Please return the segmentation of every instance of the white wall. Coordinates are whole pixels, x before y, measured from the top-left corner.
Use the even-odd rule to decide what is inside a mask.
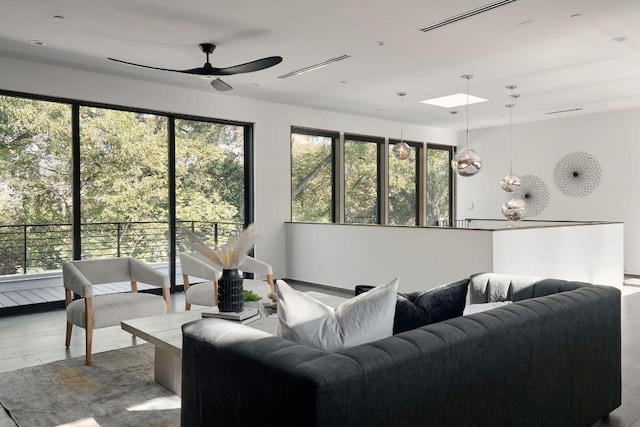
[[[209,88],[205,91],[189,90],[98,74],[32,63],[10,58],[0,57],[0,89],[132,107],[255,123],[255,216],[259,236],[256,246],[256,255],[272,265],[277,277],[287,276],[285,253],[285,239],[284,222],[290,220],[290,126],[294,125],[381,136],[398,137],[399,128],[398,123],[330,112],[248,100],[219,93]],[[450,143],[450,130],[403,124],[404,138],[411,140]],[[391,93],[389,103],[398,102]]]
[[[640,199],[638,195],[638,167],[634,161],[640,158],[640,109],[614,112],[610,112],[518,125],[514,128],[514,172],[519,175],[535,175],[541,178],[549,188],[550,197],[548,208],[534,219],[547,220],[595,220],[624,222],[624,267],[626,272],[640,273]],[[500,207],[507,199],[507,194],[499,186],[499,181],[508,171],[508,152],[509,130],[507,126],[471,132],[470,147],[478,151],[483,160],[483,170],[474,177],[457,179],[457,218],[502,218]],[[578,198],[565,196],[554,186],[553,173],[556,163],[566,154],[583,150],[594,156],[601,163],[602,175],[599,187],[589,195]]]
[[[400,280],[399,289],[404,292],[424,290],[481,272],[491,272],[493,267],[492,248],[493,232],[488,230],[476,230],[433,228],[421,228],[365,225],[287,223],[286,227],[287,233],[287,257],[290,261],[289,278],[354,290],[357,284],[378,285],[387,283],[396,277]]]
[[[493,235],[493,272],[554,278],[617,286],[621,286],[624,280],[623,263],[623,224],[584,225],[574,225],[559,227],[543,227],[528,229],[515,228],[497,231]]]

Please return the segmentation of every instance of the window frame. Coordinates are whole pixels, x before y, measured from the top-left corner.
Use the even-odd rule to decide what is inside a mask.
[[[338,221],[338,216],[337,214],[339,210],[338,201],[338,189],[336,184],[338,175],[337,170],[338,161],[337,156],[340,137],[340,133],[334,131],[303,127],[299,126],[291,126],[290,131],[290,154],[293,146],[293,140],[292,136],[294,133],[304,135],[331,138],[331,223],[334,223]],[[290,188],[290,193],[291,195],[292,184],[293,156],[290,155],[290,174],[289,178]],[[293,198],[290,201],[290,219],[293,223]]]
[[[372,224],[382,224],[382,218],[384,217],[383,206],[383,193],[385,189],[384,174],[385,166],[383,165],[385,158],[385,138],[368,135],[345,133],[343,137],[342,156],[342,186],[345,187],[346,178],[345,165],[346,167],[345,154],[345,149],[347,141],[377,144],[376,157],[377,179],[376,177],[376,221]],[[344,204],[342,207],[343,217],[346,218],[346,191],[345,189]],[[344,223],[349,224],[361,224],[347,222],[345,218]]]
[[[72,174],[72,247],[73,259],[81,259],[81,187],[80,166],[81,158],[80,107],[108,109],[141,114],[151,114],[166,117],[167,121],[167,155],[168,179],[167,200],[169,204],[167,223],[169,227],[169,233],[167,242],[169,258],[169,274],[172,290],[176,287],[175,277],[177,252],[176,245],[176,236],[177,232],[175,202],[175,120],[180,119],[243,127],[244,142],[244,210],[243,215],[245,227],[254,222],[255,217],[254,154],[254,134],[253,123],[222,119],[126,106],[80,100],[76,99],[25,93],[0,89],[0,96],[13,97],[33,100],[66,104],[71,107],[71,152]]]

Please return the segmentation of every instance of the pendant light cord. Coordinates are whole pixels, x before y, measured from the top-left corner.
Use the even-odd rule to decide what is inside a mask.
[[[403,142],[403,125],[404,121],[403,104],[404,95],[401,91],[400,97],[401,101],[401,135],[400,144],[404,143]]]
[[[520,95],[518,94],[513,94],[513,88],[511,96],[513,100],[511,126],[511,137],[510,152],[511,173],[513,173],[514,151],[515,151],[513,146],[514,144],[513,133],[513,129],[516,123],[517,117],[517,100]]]
[[[466,148],[468,151],[469,147],[469,81],[471,77],[472,76],[466,76],[466,107]]]

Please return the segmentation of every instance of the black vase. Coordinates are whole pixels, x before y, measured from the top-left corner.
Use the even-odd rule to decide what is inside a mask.
[[[218,280],[218,308],[220,312],[239,312],[243,311],[243,279],[237,269],[223,269],[222,275]]]

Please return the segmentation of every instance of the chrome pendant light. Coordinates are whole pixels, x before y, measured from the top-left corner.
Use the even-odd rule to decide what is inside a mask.
[[[411,152],[410,148],[408,144],[404,142],[403,137],[403,121],[401,121],[400,136],[400,142],[394,145],[393,149],[392,147],[393,156],[399,160],[404,160],[408,158]],[[397,94],[401,100],[401,113],[403,116],[403,99],[405,95],[406,97],[406,92],[398,92]]]
[[[500,181],[500,185],[503,190],[509,193],[516,191],[521,185],[521,180],[519,176],[513,173],[513,129],[515,110],[515,105],[516,99],[521,95],[513,94],[513,90],[518,87],[515,85],[509,85],[505,87],[511,90],[511,95],[509,96],[513,99],[513,103],[505,105],[509,110],[510,127],[509,150],[509,162],[510,166],[509,173]]]
[[[480,157],[477,152],[469,148],[469,92],[468,88],[469,84],[469,80],[473,78],[473,75],[464,75],[460,77],[467,80],[467,84],[466,97],[467,95],[466,110],[467,119],[466,128],[466,147],[455,155],[451,163],[453,169],[459,176],[468,177],[477,174],[482,169],[482,162]]]
[[[513,100],[513,104],[507,104],[506,107],[509,108],[510,126],[509,155],[510,171],[500,182],[501,188],[508,193],[513,193],[517,191],[521,188],[521,178],[517,175],[513,173],[513,129],[514,117],[516,113],[516,100],[521,95],[513,94],[513,90],[518,86],[513,85],[509,85],[505,87],[512,91],[510,96]],[[502,207],[502,214],[509,220],[510,224],[524,219],[526,211],[526,204],[525,200],[512,194],[510,199]]]

